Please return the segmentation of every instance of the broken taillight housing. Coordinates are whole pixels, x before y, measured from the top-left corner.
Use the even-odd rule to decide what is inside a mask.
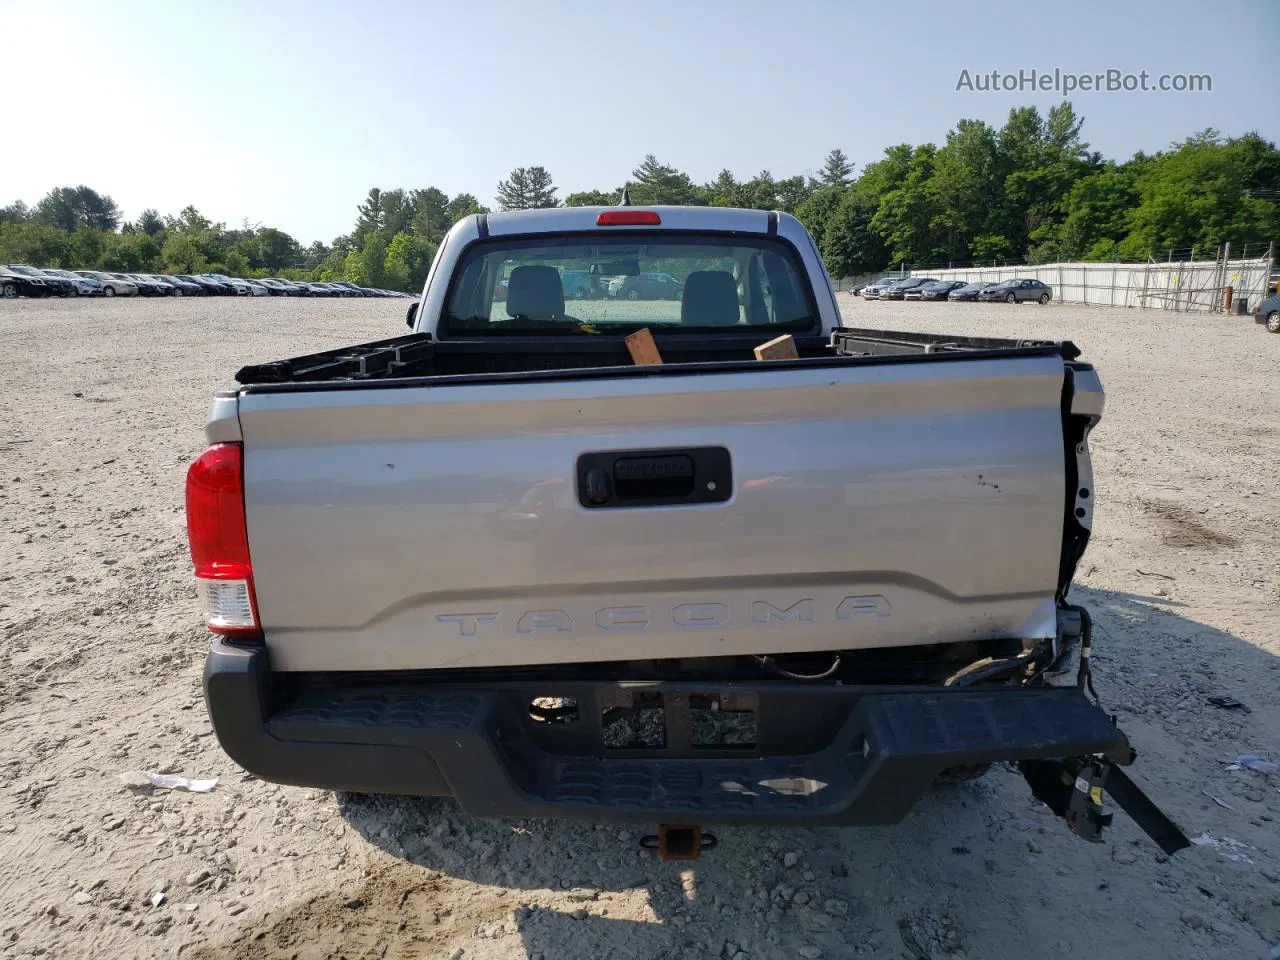
[[[218,443],[211,446],[192,463],[187,472],[186,495],[187,530],[190,553],[201,598],[206,608],[208,629],[217,634],[239,636],[258,633],[260,629],[253,586],[253,577],[248,545],[244,502],[243,449],[240,443]]]

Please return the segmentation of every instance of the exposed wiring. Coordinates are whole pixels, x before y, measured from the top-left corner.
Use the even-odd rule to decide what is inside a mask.
[[[798,674],[783,668],[776,663],[772,657],[768,656],[753,655],[753,659],[761,665],[786,678],[799,681],[814,681],[824,679],[833,675],[838,669],[841,663],[841,658],[839,654],[835,654],[829,668],[822,673],[811,675]]]
[[[1014,657],[1002,658],[985,658],[971,663],[957,671],[944,681],[944,686],[964,686],[1001,677],[1007,674],[1011,676],[1029,666],[1036,666],[1048,651],[1045,644],[1041,643],[1029,650],[1023,652]]]
[[[1088,611],[1083,607],[1077,607],[1081,618],[1081,631],[1080,662],[1076,685],[1082,690],[1087,690],[1094,700],[1095,705],[1100,706],[1100,699],[1094,687],[1091,670],[1092,638],[1092,619]]]

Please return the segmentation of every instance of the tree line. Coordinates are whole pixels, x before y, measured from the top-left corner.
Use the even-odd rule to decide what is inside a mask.
[[[744,181],[725,168],[706,184],[648,154],[621,185],[570,193],[561,200],[551,174],[542,166],[519,166],[495,186],[496,206],[501,210],[616,204],[625,186],[631,203],[724,206],[782,210],[795,214],[812,232],[832,276],[850,276],[900,264],[1140,260],[1172,250],[1211,256],[1222,243],[1263,245],[1280,236],[1280,150],[1254,132],[1228,139],[1210,128],[1152,154],[1138,153],[1125,162],[1105,159],[1080,138],[1083,120],[1065,100],[1042,116],[1036,107],[1013,108],[999,129],[979,120],[961,119],[940,145],[894,144],[856,173],[854,162],[837,147],[816,173],[776,178],[767,169]],[[358,206],[352,232],[305,247],[283,230],[244,223],[238,229],[210,221],[190,206],[173,217],[148,209],[128,223],[110,197],[81,186],[56,188],[30,209],[20,201],[0,210],[0,261],[133,272],[219,272],[246,277],[275,275],[321,281],[339,279],[398,290],[420,290],[441,238],[458,218],[490,210],[469,192],[451,197],[439,189],[372,189]]]

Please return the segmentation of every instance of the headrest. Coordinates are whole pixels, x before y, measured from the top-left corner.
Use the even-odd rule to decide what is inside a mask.
[[[733,275],[726,271],[698,271],[690,274],[685,281],[681,310],[681,323],[693,326],[716,326],[737,324],[740,318],[737,285]]]
[[[511,318],[522,316],[534,320],[551,320],[563,318],[565,310],[565,303],[560,274],[554,267],[543,265],[530,265],[513,268],[508,281],[506,311]]]

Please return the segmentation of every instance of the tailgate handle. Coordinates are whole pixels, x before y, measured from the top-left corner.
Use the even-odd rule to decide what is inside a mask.
[[[724,502],[732,496],[732,475],[729,451],[722,446],[656,450],[607,451],[585,454],[579,457],[577,467],[579,502],[590,509],[656,506]]]

